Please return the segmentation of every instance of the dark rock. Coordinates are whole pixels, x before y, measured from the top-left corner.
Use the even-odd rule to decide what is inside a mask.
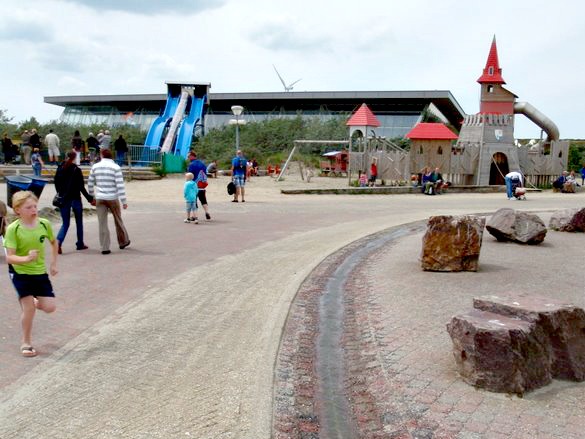
[[[526,294],[518,293],[504,295],[496,295],[484,296],[474,299],[474,308],[506,316],[518,318],[535,325],[534,334],[546,348],[548,352],[551,373],[554,378],[558,378],[576,381],[585,381],[585,311],[573,305],[564,303],[554,299]]]
[[[543,221],[536,215],[524,212],[520,212],[510,208],[502,208],[495,212],[486,224],[486,228],[490,234],[494,236],[499,241],[510,241],[525,244],[540,244],[545,238],[547,231],[546,227]]]
[[[428,219],[426,232],[424,236],[421,257],[421,265],[424,271],[477,271],[483,233],[483,229],[485,225],[485,218],[471,215],[461,216],[434,216]]]
[[[453,317],[447,328],[453,342],[453,354],[462,378],[471,385],[491,391],[520,394],[543,386],[551,382],[548,354],[534,334],[534,323],[479,310],[473,310],[466,314]]]

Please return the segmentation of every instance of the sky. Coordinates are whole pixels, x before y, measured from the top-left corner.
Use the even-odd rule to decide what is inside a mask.
[[[42,102],[45,96],[129,94],[166,94],[165,81],[190,81],[211,83],[211,93],[284,91],[273,64],[288,84],[298,80],[293,91],[388,91],[449,90],[468,115],[479,111],[479,79],[486,62],[492,40],[496,36],[500,65],[507,89],[518,95],[518,101],[529,102],[558,126],[562,138],[585,138],[585,49],[585,2],[578,0],[493,0],[486,2],[443,0],[146,0],[0,0],[0,52],[4,58],[0,70],[0,108],[17,123],[33,116],[43,123],[58,119],[63,108]],[[516,138],[539,138],[540,128],[521,115],[516,117]]]

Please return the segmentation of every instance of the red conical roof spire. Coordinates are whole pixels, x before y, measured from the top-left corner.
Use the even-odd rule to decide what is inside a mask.
[[[483,83],[489,83],[506,84],[501,74],[502,70],[499,66],[498,54],[497,53],[496,39],[494,35],[490,50],[486,64],[481,77],[476,82]]]
[[[360,108],[356,111],[346,123],[347,126],[367,126],[378,127],[382,125],[377,118],[365,103],[363,103]]]

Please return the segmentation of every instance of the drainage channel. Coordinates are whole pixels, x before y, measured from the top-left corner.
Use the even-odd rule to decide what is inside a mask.
[[[321,432],[320,436],[325,438],[348,439],[357,437],[357,431],[351,420],[352,416],[350,406],[344,392],[344,353],[342,347],[342,343],[344,319],[344,286],[354,270],[361,263],[372,253],[391,242],[410,234],[419,232],[424,229],[425,222],[419,222],[406,225],[398,226],[364,238],[359,243],[358,250],[350,253],[337,268],[329,278],[319,302],[319,333],[316,350],[316,371],[319,382],[318,398],[320,402],[321,412],[319,416]]]

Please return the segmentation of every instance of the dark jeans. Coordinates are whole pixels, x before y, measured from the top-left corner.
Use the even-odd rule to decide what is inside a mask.
[[[77,238],[76,246],[78,250],[84,246],[83,225],[83,209],[81,200],[72,200],[64,199],[63,204],[60,210],[62,221],[62,225],[58,233],[57,238],[60,246],[62,244],[69,228],[71,216],[71,210],[73,210],[76,224]]]
[[[116,162],[119,166],[123,166],[125,164],[125,160],[126,152],[120,151],[116,151]]]

